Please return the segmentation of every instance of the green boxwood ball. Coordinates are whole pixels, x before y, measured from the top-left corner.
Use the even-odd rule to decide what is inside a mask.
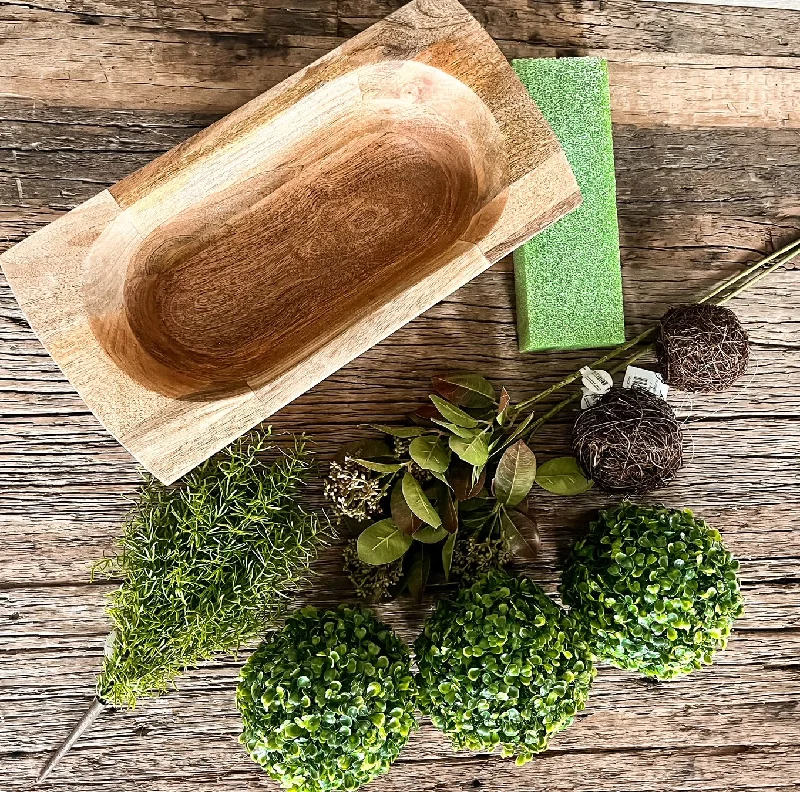
[[[575,543],[562,579],[562,599],[573,609],[596,656],[617,666],[666,680],[711,663],[715,651],[725,647],[735,619],[744,611],[738,576],[739,563],[724,547],[719,533],[687,510],[670,509],[664,506],[642,506],[627,502],[599,514],[585,537]]]
[[[370,610],[341,606],[335,611],[321,612],[311,607],[295,612],[281,629],[258,648],[241,670],[236,702],[244,722],[240,739],[253,759],[285,788],[297,792],[324,792],[328,790],[354,790],[390,769],[415,725],[416,684],[411,671],[409,650],[390,628],[376,619]]]
[[[420,709],[449,737],[455,748],[487,752],[499,748],[504,756],[516,756],[516,764],[523,764],[547,747],[550,736],[566,728],[585,705],[594,675],[588,647],[577,635],[576,624],[532,581],[497,570],[484,575],[469,588],[463,589],[454,600],[439,602],[416,642]]]

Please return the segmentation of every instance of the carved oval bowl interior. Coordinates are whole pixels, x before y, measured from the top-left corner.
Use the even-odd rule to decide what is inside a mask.
[[[507,180],[504,140],[493,116],[473,90],[444,72],[419,62],[388,62],[362,67],[326,84],[263,125],[252,119],[225,142],[185,165],[152,192],[123,211],[96,241],[85,264],[84,297],[94,335],[119,368],[148,388],[175,397],[226,395],[248,387],[252,381],[280,375],[361,317],[436,270],[461,244],[478,241],[500,216]]]

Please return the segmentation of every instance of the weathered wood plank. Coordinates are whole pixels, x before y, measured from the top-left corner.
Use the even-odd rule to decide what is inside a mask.
[[[20,4],[0,3],[0,26],[6,42],[0,57],[0,96],[25,97],[58,105],[172,111],[189,110],[224,114],[272,86],[396,8],[400,3],[328,3],[322,8],[289,11],[258,2],[244,4],[231,13],[199,12],[193,4],[156,12],[151,5],[120,2],[86,14],[66,3],[47,9]],[[621,123],[787,127],[798,128],[798,42],[790,11],[761,12],[755,21],[747,10],[700,7],[643,6],[635,0],[617,4],[611,18],[597,2],[506,3],[470,7],[509,57],[537,57],[564,54],[593,54],[607,57],[612,65],[611,83],[615,120]]]
[[[575,3],[559,0],[530,3],[525,0],[491,0],[487,2],[469,2],[464,3],[496,40],[546,46],[564,54],[585,53],[584,48],[602,48],[730,55],[774,55],[797,54],[797,47],[791,48],[797,31],[791,11],[766,9],[755,14],[746,9],[715,7],[691,8],[630,0],[617,0],[613,9],[596,0],[579,0]],[[400,0],[344,0],[340,5],[340,28],[345,32],[358,30],[384,14]]]
[[[762,236],[789,237],[800,228],[795,198],[787,186],[798,179],[797,134],[794,130],[718,129],[711,135],[708,130],[683,130],[666,127],[640,128],[628,125],[614,125],[615,149],[622,232],[637,229],[642,217],[694,214],[700,218],[722,215],[746,218],[761,225]],[[149,129],[119,129],[118,136],[109,140],[106,127],[66,129],[71,136],[83,135],[83,147],[64,147],[63,125],[40,126],[38,131],[52,135],[52,139],[43,135],[35,147],[30,139],[26,148],[0,150],[0,203],[23,210],[69,209],[152,159],[153,151],[178,142],[196,130],[195,123],[184,129],[158,130],[147,151],[136,150],[149,142]],[[0,236],[15,241],[4,227],[0,227]],[[695,240],[695,247],[701,247],[702,238]],[[727,243],[736,242],[729,233]]]
[[[4,474],[0,482],[5,512],[69,518],[78,513],[83,518],[116,516],[123,504],[122,495],[131,495],[139,477],[129,456],[102,429],[93,417],[83,412],[75,396],[74,410],[58,413],[45,406],[37,417],[11,416],[1,419],[0,432],[5,439],[5,453],[0,461]],[[748,394],[758,383],[743,384],[736,422],[728,398],[695,402],[703,419],[688,427],[690,457],[685,469],[667,493],[671,500],[697,506],[741,502],[744,497],[756,499],[759,504],[779,503],[797,491],[797,473],[791,461],[796,458],[796,419],[789,413],[768,418],[772,399],[786,398],[784,391],[760,390],[763,407],[755,410]],[[448,368],[470,364],[468,353],[421,362],[416,356],[408,358],[399,344],[371,354],[339,379],[329,380],[274,417],[274,426],[291,432],[303,428],[315,434],[323,459],[332,455],[339,443],[365,433],[354,428],[370,420],[395,421],[425,397],[427,377]],[[526,371],[522,367],[513,378],[495,374],[522,398],[556,377],[542,362]],[[565,451],[569,425],[562,420],[541,432],[534,444],[542,459]],[[386,379],[394,364],[407,390],[393,390]],[[493,361],[485,354],[471,366],[488,371]],[[780,375],[783,355],[775,358],[776,380]],[[438,356],[440,347],[431,346],[430,356]]]
[[[93,563],[106,555],[113,554],[115,537],[120,533],[120,524],[129,503],[121,496],[107,501],[107,511],[116,511],[116,519],[88,519],[93,515],[76,513],[73,519],[55,520],[50,517],[39,518],[4,516],[0,524],[4,553],[0,558],[0,583],[4,589],[24,588],[37,585],[51,587],[89,583]],[[793,529],[794,506],[781,501],[765,506],[754,506],[746,501],[718,504],[709,503],[701,493],[698,498],[685,502],[701,517],[724,532],[728,545],[746,564],[746,580],[755,583],[794,578],[791,565],[800,562],[800,534]],[[605,499],[594,494],[583,497],[560,498],[538,490],[529,499],[529,507],[539,529],[543,545],[540,557],[527,568],[536,579],[554,584],[570,544],[579,535],[596,509],[604,504]],[[341,578],[338,557],[339,549],[332,549],[324,553],[321,565],[325,582],[319,584],[328,589],[335,582],[337,591],[348,591],[348,586]],[[665,490],[661,498],[674,506],[682,503],[669,490]]]
[[[765,66],[742,59],[683,58],[678,62],[673,58],[648,59],[644,61],[634,53],[586,49],[574,54],[604,56],[611,64],[612,117],[615,122],[646,126],[656,124],[704,127],[737,127],[749,124],[754,127],[796,129],[800,126],[798,107],[800,61],[796,58],[772,59],[773,66]],[[96,106],[155,108],[224,114],[288,77],[296,68],[282,67],[262,67],[255,76],[244,72],[236,77],[236,84],[257,86],[253,88],[195,85],[205,81],[194,75],[185,76],[186,85],[154,88],[151,83],[123,82],[110,83],[100,79],[88,80],[89,87],[78,92],[70,81],[50,79],[6,75],[3,79],[9,93],[29,96],[38,102],[81,102]],[[550,50],[513,45],[502,48],[508,57],[549,57],[558,53]],[[313,52],[325,54],[325,47]],[[4,114],[14,112],[7,105]]]
[[[621,672],[602,667],[589,708],[549,752],[521,770],[500,759],[454,753],[428,724],[415,735],[398,767],[374,789],[656,792],[798,790],[800,658],[800,546],[796,528],[800,317],[799,264],[734,302],[754,341],[754,368],[742,384],[724,395],[674,401],[689,418],[690,460],[676,483],[659,495],[672,505],[689,505],[720,529],[742,561],[748,616],[715,667],[675,683],[655,685]],[[652,322],[673,302],[692,299],[760,254],[800,234],[798,134],[800,31],[792,12],[618,0],[609,6],[595,0],[494,0],[468,3],[509,57],[597,54],[611,61],[622,248],[629,334]],[[290,9],[275,0],[55,0],[0,2],[0,251],[401,5],[401,0],[297,0]],[[130,458],[98,425],[35,339],[4,283],[0,288],[0,681],[0,789],[26,790],[50,747],[65,734],[88,703],[107,627],[102,604],[113,583],[86,584],[92,559],[109,550],[139,476]],[[520,356],[515,349],[512,264],[506,260],[280,413],[276,426],[315,433],[323,460],[344,440],[367,434],[356,425],[367,420],[397,421],[427,394],[428,376],[458,367],[482,370],[523,398],[591,359],[592,352]],[[186,675],[179,693],[103,719],[54,777],[52,787],[75,792],[132,790],[197,792],[275,788],[234,743],[239,724],[231,700],[238,662],[226,658]],[[543,537],[543,555],[526,570],[553,592],[568,544],[603,496],[563,499],[541,493],[531,503]],[[320,560],[317,588],[305,595],[325,605],[350,596],[333,546]],[[434,592],[423,608],[411,611],[403,601],[381,607],[382,616],[411,640],[429,609]],[[541,459],[567,450],[568,416],[536,436]]]
[[[8,621],[3,626],[4,651],[51,650],[81,647],[81,641],[90,637],[101,638],[108,633],[108,623],[104,611],[105,595],[117,586],[110,582],[79,585],[40,585],[22,584],[0,590],[0,603]],[[800,583],[795,576],[798,555],[795,547],[794,555],[784,559],[772,559],[745,552],[742,561],[746,612],[738,623],[742,630],[797,630],[800,626]],[[340,600],[353,600],[352,591],[340,570],[339,549],[330,548],[315,566],[323,578],[297,598],[299,603],[312,601],[327,606],[335,606]],[[557,552],[522,567],[550,593],[556,593],[561,567],[570,542],[563,540],[551,547]],[[401,599],[380,606],[379,611],[402,633],[409,639],[418,631],[425,612],[424,608],[409,610],[409,601]],[[747,547],[747,541],[730,538],[731,531],[726,531],[729,545],[736,553]],[[757,545],[760,549],[769,533],[758,537]],[[717,521],[717,527],[726,528]]]
[[[761,695],[776,700],[790,698],[796,694],[800,630],[789,628],[749,630],[737,627],[727,649],[718,654],[712,670],[705,670],[669,683],[658,684],[637,675],[600,664],[600,681],[593,690],[592,700],[620,695],[626,708],[653,708],[674,711],[696,701],[703,691],[712,689],[718,672],[724,675],[725,687],[743,693],[736,706],[759,702],[745,697],[746,685],[756,681],[761,687]],[[73,706],[91,689],[102,660],[103,645],[106,635],[104,622],[99,632],[56,641],[53,636],[46,637],[44,645],[0,654],[0,700],[7,702],[45,697]],[[176,696],[187,696],[187,702],[209,690],[217,690],[225,694],[249,650],[245,648],[239,658],[220,657],[182,675]],[[412,612],[404,605],[380,605],[381,617],[394,626],[406,641],[412,642],[418,634],[429,611],[428,606]],[[92,607],[98,611],[103,602],[100,596]],[[158,710],[158,701],[145,704]],[[782,683],[763,685],[773,679]],[[688,701],[685,697],[686,691],[692,691]],[[19,713],[30,711],[24,707]]]
[[[691,739],[665,746],[624,747],[614,751],[607,750],[603,741],[579,750],[561,747],[559,738],[554,739],[552,749],[521,769],[496,756],[476,755],[437,756],[448,750],[442,736],[426,729],[413,734],[407,750],[387,777],[373,783],[371,788],[389,790],[425,789],[434,791],[485,787],[492,790],[598,790],[692,790],[797,789],[793,780],[799,769],[797,736],[791,732],[779,743],[741,741],[722,745],[704,745],[695,730]],[[205,714],[205,728],[186,731],[180,728],[195,717],[174,707],[166,720],[170,726],[160,731],[142,717],[129,717],[123,729],[108,722],[120,716],[105,716],[95,727],[95,733],[76,747],[63,763],[58,780],[53,778],[53,788],[71,790],[119,789],[120,768],[125,767],[126,784],[135,789],[142,785],[149,790],[208,790],[277,789],[254,766],[234,740],[238,730],[234,721],[218,718],[219,710]],[[20,750],[13,758],[14,778],[9,789],[27,789],[43,753]],[[578,733],[585,720],[581,721],[567,734]],[[735,729],[740,723],[735,719],[725,724]],[[411,758],[421,746],[423,756]]]
[[[797,0],[660,0],[662,2],[686,3],[690,4],[730,6],[735,7],[739,6],[757,8],[772,8],[797,11],[800,10],[800,2]]]
[[[130,457],[87,415],[81,420],[64,415],[27,421],[3,421],[2,435],[14,438],[2,460],[4,513],[68,518],[78,512],[84,519],[100,519],[115,515],[125,495],[131,495],[139,479]],[[693,424],[688,432],[687,463],[678,477],[662,497],[698,508],[747,502],[764,506],[779,503],[797,495],[796,444],[797,420],[791,417],[761,417],[730,419],[708,418]],[[353,387],[340,392],[340,401],[334,398],[333,383],[302,398],[274,418],[273,425],[283,431],[313,430],[323,458],[331,456],[340,443],[359,435],[352,426],[371,420],[397,420],[402,408],[385,389],[386,399],[363,402],[364,413],[349,413],[340,426],[320,424],[321,416],[333,410],[343,410],[349,400],[366,399],[364,391]],[[542,460],[566,452],[569,424],[560,421],[538,435],[534,445]],[[418,387],[421,392],[425,378],[420,377]]]
[[[606,742],[613,742],[621,751],[673,747],[713,748],[729,745],[727,732],[738,727],[746,728],[748,743],[753,746],[800,745],[796,700],[797,686],[788,690],[784,698],[762,698],[756,689],[737,691],[734,685],[721,694],[715,707],[704,707],[686,693],[694,687],[690,679],[674,682],[670,689],[648,687],[612,668],[601,668],[588,707],[568,731],[554,739],[551,750],[577,758],[576,754],[601,749]],[[241,727],[230,692],[235,688],[235,667],[227,668],[227,678],[220,677],[203,689],[186,687],[160,700],[144,701],[135,712],[118,711],[104,715],[84,746],[82,762],[86,760],[87,746],[100,744],[124,753],[130,741],[138,752],[155,752],[169,741],[174,745],[197,745],[200,740],[208,740],[205,751],[217,753],[223,761],[237,753],[236,738]],[[46,739],[55,743],[67,724],[78,716],[91,690],[91,680],[82,695],[60,698],[36,696],[4,702],[14,707],[15,717],[8,725],[18,742],[20,752],[31,758],[42,756],[42,744]],[[405,762],[438,759],[467,759],[463,753],[453,750],[448,741],[424,719],[419,730],[411,739],[402,757]],[[138,729],[151,737],[146,741],[136,740]],[[134,778],[145,772],[145,767],[133,769]],[[605,684],[618,676],[615,686]],[[42,724],[42,707],[48,716]],[[38,732],[33,728],[38,722],[43,726]]]
[[[635,0],[616,0],[613,13],[597,0],[541,0],[533,4],[522,0],[494,0],[488,3],[466,1],[465,6],[482,22],[494,39],[538,44],[556,49],[571,49],[583,47],[752,55],[784,55],[797,40],[791,12],[779,9],[752,12],[745,8],[706,7],[684,8]],[[45,4],[4,0],[0,22],[14,32],[27,22],[47,20],[52,24],[74,25],[74,37],[103,37],[110,33],[93,28],[129,27],[137,31],[143,43],[153,42],[157,33],[196,36],[197,43],[225,35],[232,51],[250,41],[254,50],[272,46],[302,45],[319,38],[348,37],[403,5],[403,0],[301,0],[288,9],[275,0],[236,0],[224,3],[171,0],[168,4],[144,0],[107,0],[100,2],[53,0]],[[38,35],[43,47],[49,45],[48,30]]]

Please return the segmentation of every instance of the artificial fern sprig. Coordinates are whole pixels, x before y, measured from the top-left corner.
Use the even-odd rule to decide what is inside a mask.
[[[221,458],[204,463],[177,488],[167,487],[148,476],[136,507],[128,518],[116,558],[100,563],[98,571],[125,578],[122,586],[112,594],[109,612],[114,625],[113,642],[98,683],[98,696],[115,705],[134,706],[139,696],[163,693],[183,670],[216,653],[232,651],[260,632],[283,613],[289,593],[301,582],[315,549],[319,520],[297,500],[310,468],[304,444],[300,439],[276,462],[268,467],[258,457],[272,448],[265,437],[235,442]]]
[[[177,485],[166,486],[147,475],[136,504],[125,521],[116,557],[97,563],[94,572],[124,579],[120,587],[110,595],[109,613],[114,628],[97,686],[97,699],[109,706],[134,706],[140,697],[165,693],[181,673],[218,653],[229,653],[259,635],[283,615],[291,595],[305,579],[321,533],[320,517],[303,507],[300,498],[311,469],[305,441],[297,438],[288,450],[279,451],[268,430],[255,437],[239,439],[219,455],[194,470]],[[271,465],[262,460],[265,453],[280,454]]]

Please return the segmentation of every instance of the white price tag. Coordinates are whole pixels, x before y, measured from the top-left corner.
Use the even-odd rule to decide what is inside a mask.
[[[633,366],[628,366],[625,375],[623,383],[623,388],[639,388],[659,397],[666,400],[669,388],[659,373],[643,369]]]
[[[611,376],[607,371],[601,370],[594,370],[588,367],[584,367],[579,370],[582,376],[582,390],[581,409],[587,409],[597,403],[601,397],[613,387],[613,380]]]
[[[583,393],[581,400],[580,406],[583,411],[593,406],[602,398],[601,395],[596,394],[589,392],[588,393],[586,389],[582,389]]]

